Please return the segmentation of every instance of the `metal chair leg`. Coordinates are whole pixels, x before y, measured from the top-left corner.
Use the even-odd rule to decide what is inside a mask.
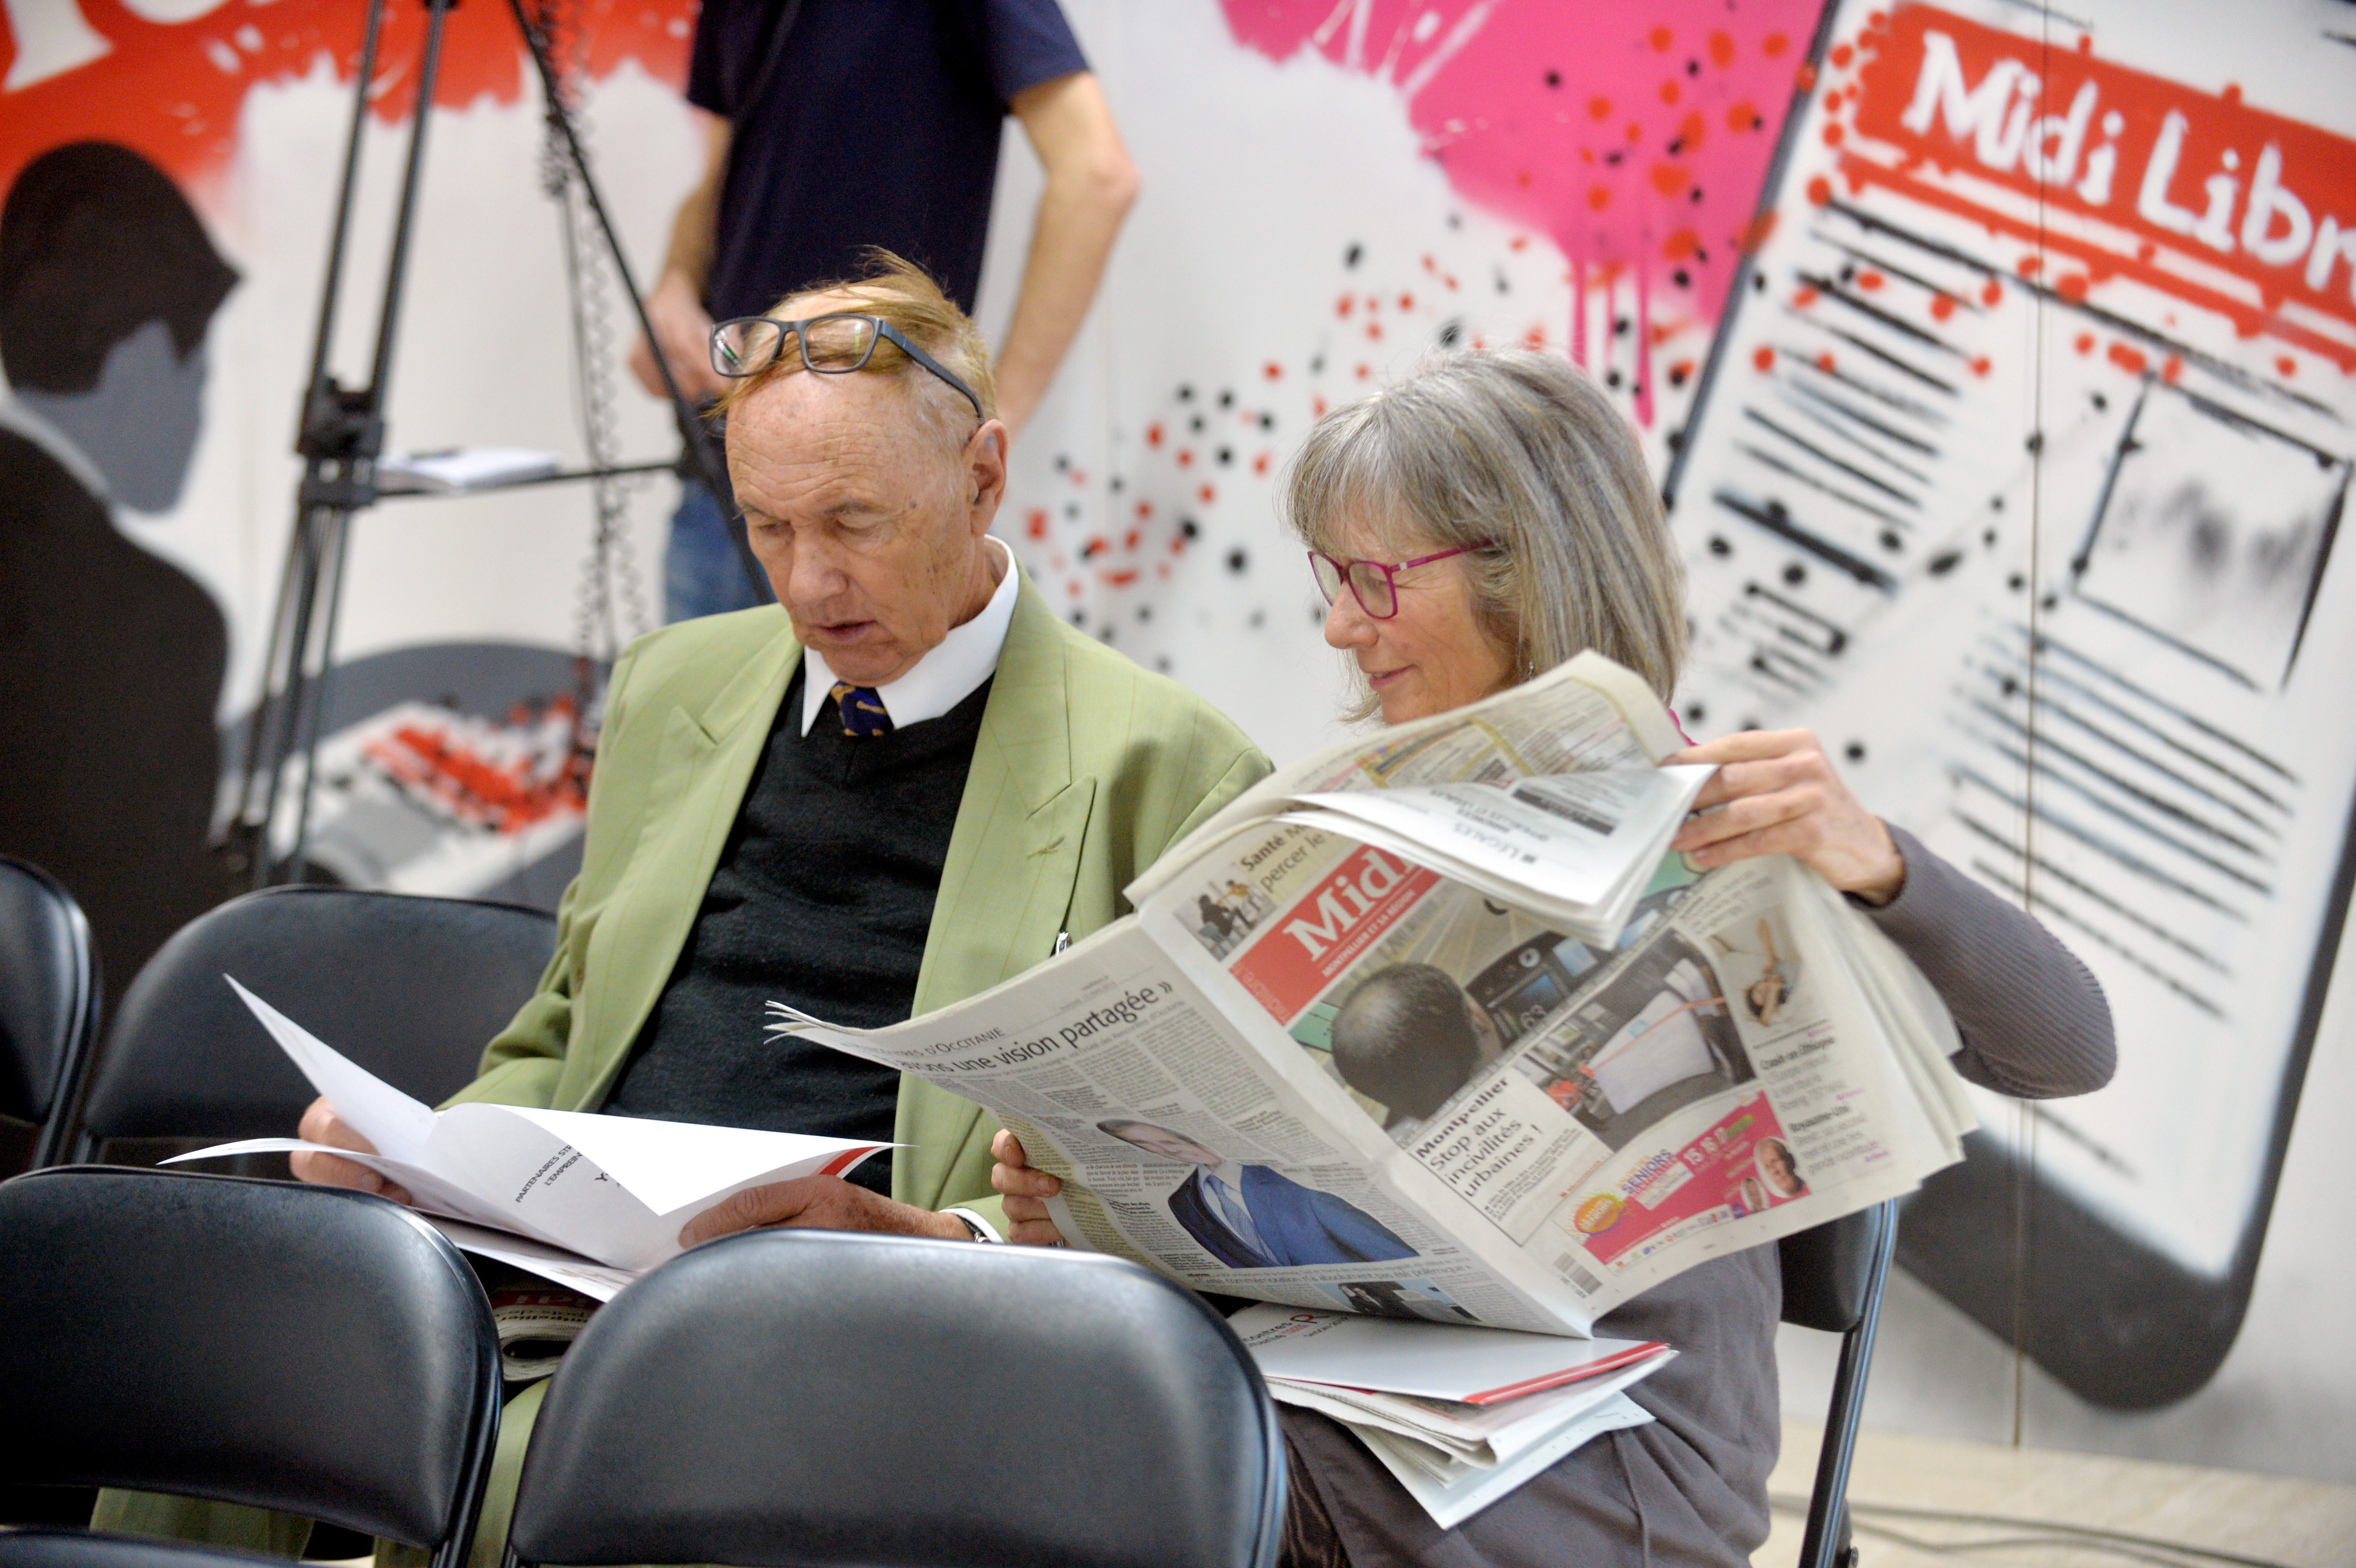
[[[1894,1251],[1898,1217],[1896,1201],[1881,1204],[1862,1311],[1858,1324],[1844,1336],[1798,1568],[1845,1568],[1855,1561],[1846,1497],[1885,1284]]]

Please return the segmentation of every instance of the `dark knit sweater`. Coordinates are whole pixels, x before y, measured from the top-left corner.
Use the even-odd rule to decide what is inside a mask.
[[[765,1003],[778,999],[830,1022],[867,1029],[909,1017],[938,887],[990,688],[988,681],[943,717],[870,738],[845,736],[830,703],[802,736],[803,675],[793,677],[671,978],[643,1027],[605,1110],[615,1114],[889,1142],[894,1133],[898,1072],[809,1041],[766,1036]],[[888,1193],[889,1153],[863,1164],[851,1179]]]

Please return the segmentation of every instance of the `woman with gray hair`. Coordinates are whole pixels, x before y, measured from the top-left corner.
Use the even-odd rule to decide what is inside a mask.
[[[1439,357],[1398,385],[1325,416],[1291,464],[1285,507],[1329,603],[1325,640],[1350,656],[1361,692],[1353,716],[1398,723],[1476,701],[1592,647],[1640,673],[1665,700],[1674,692],[1687,641],[1681,567],[1633,432],[1599,389],[1566,362],[1527,351],[1471,352]],[[1625,1304],[1596,1324],[1599,1335],[1669,1342],[1680,1357],[1631,1392],[1656,1420],[1594,1441],[1456,1529],[1441,1531],[1355,1436],[1321,1414],[1281,1408],[1292,1465],[1283,1561],[1287,1565],[1703,1564],[1740,1568],[1769,1533],[1766,1480],[1781,1445],[1774,1343],[1782,1291],[1775,1248],[1763,1245],[1707,1261]],[[1728,735],[1666,759],[1719,766],[1673,846],[1703,869],[1759,855],[1790,853],[1849,896],[1915,963],[1953,1011],[1964,1046],[1952,1061],[1965,1079],[2024,1098],[2084,1093],[2108,1082],[2114,1053],[2109,1009],[2093,976],[2037,923],[1865,810],[1845,786],[1812,732],[1797,730]],[[1026,1166],[1019,1142],[1001,1131],[994,1176],[1017,1243],[1060,1241],[1044,1203],[1055,1179]]]

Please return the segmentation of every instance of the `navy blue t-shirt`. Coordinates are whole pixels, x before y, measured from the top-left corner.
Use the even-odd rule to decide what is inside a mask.
[[[1088,68],[1055,0],[803,0],[776,70],[754,104],[740,101],[754,88],[785,0],[704,0],[694,39],[687,95],[691,102],[732,122],[731,153],[718,212],[705,303],[715,321],[765,313],[781,298],[814,283],[858,274],[862,248],[881,245],[928,269],[962,309],[971,311],[980,279],[1006,106],[1022,91]]]

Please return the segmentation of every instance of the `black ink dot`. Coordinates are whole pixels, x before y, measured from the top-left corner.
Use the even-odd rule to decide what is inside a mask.
[[[1853,283],[1857,274],[1857,268],[1854,262],[1846,262],[1840,269],[1837,275],[1840,282],[1845,284]]]
[[[1689,288],[1691,283],[1689,275],[1685,269],[1680,268],[1673,270],[1672,278],[1676,286],[1683,288]]]
[[[1070,613],[1069,619],[1072,624],[1077,627],[1085,625],[1085,611],[1078,609],[1075,609]]]
[[[1962,558],[1962,552],[1955,550],[1947,550],[1933,558],[1928,564],[1927,570],[1934,577],[1944,576],[1957,565]]]
[[[1690,204],[1700,204],[1705,198],[1705,188],[1697,185],[1689,189],[1688,199]],[[1700,261],[1707,262],[1708,258],[1707,251],[1697,249],[1697,255]]]
[[[1442,324],[1437,335],[1437,338],[1441,347],[1449,348],[1457,347],[1463,336],[1463,323],[1459,319],[1451,319]]]
[[[1667,144],[1665,150],[1668,155],[1673,156],[1680,155],[1685,145],[1682,137],[1671,140]]]
[[[2005,507],[2004,499],[2001,495],[1991,496],[1990,505],[1991,509],[1999,512],[2003,511]]]
[[[2025,587],[2025,577],[2021,574],[2017,572],[2008,576],[2008,588],[2013,592],[2021,592]]]
[[[1259,414],[1258,421],[1259,429],[1264,432],[1270,432],[1274,429],[1276,421],[1272,413],[1264,411]]]
[[[1805,582],[1807,576],[1806,568],[1795,562],[1787,565],[1783,571],[1783,579],[1787,585],[1797,588]]]
[[[1755,717],[1745,717],[1737,727],[1740,731],[1750,731],[1758,730],[1760,726],[1759,722]]]
[[[1120,475],[1115,475],[1108,482],[1108,490],[1114,494],[1120,494],[1125,488],[1125,479]]]
[[[1114,641],[1115,627],[1108,622],[1097,634],[1098,640],[1108,645]]]
[[[1611,388],[1616,389],[1621,387],[1623,379],[1622,373],[1616,368],[1608,370],[1605,377],[1606,385]]]
[[[1311,624],[1314,626],[1322,626],[1327,617],[1327,611],[1325,607],[1312,602],[1308,607]]]
[[[1253,629],[1260,629],[1265,624],[1266,617],[1264,610],[1255,609],[1248,617],[1248,624]]]
[[[1172,660],[1168,655],[1157,656],[1155,666],[1157,672],[1166,675],[1170,673],[1172,668]]]
[[[1054,468],[1060,473],[1068,471],[1070,465],[1068,456],[1060,453],[1054,459]]]
[[[1194,518],[1181,518],[1179,525],[1179,531],[1182,537],[1190,541],[1197,538],[1200,532],[1199,525]]]
[[[1201,433],[1205,428],[1205,417],[1198,414],[1192,417],[1189,421],[1191,432]]]
[[[1151,619],[1152,606],[1149,603],[1141,603],[1137,607],[1136,617],[1141,623],[1148,622]]]
[[[1992,548],[1997,544],[1998,537],[1997,532],[1994,528],[1984,530],[1983,538],[1984,547]]]
[[[2058,593],[2052,592],[2048,592],[2040,601],[2040,607],[2048,612],[2058,608],[2059,599]]]
[[[1223,410],[1227,410],[1233,408],[1235,401],[1235,393],[1230,389],[1224,389],[1218,394],[1217,400],[1218,407]]]
[[[1673,388],[1682,388],[1687,378],[1687,372],[1683,364],[1671,367],[1668,375],[1669,381]]]
[[[1232,572],[1241,574],[1247,571],[1248,563],[1248,552],[1240,547],[1230,550],[1226,560],[1228,570]]]
[[[1076,518],[1079,517],[1081,509],[1077,502],[1070,502],[1066,505],[1065,514],[1067,517]]]
[[[1312,358],[1309,368],[1312,374],[1322,374],[1324,365],[1324,361],[1321,354]]]
[[[1700,65],[1697,59],[1689,59],[1687,67],[1687,70],[1689,77],[1697,77],[1700,72]]]
[[[1706,709],[1704,704],[1699,701],[1694,701],[1689,703],[1684,710],[1683,717],[1691,723],[1698,724],[1706,718]]]
[[[2104,411],[2107,410],[2107,400],[2104,395],[2099,392],[2092,393],[2092,400],[2093,405],[2097,411]]]
[[[2008,699],[2017,695],[2019,690],[2019,681],[2012,676],[2008,674],[2002,677],[1999,683],[2002,694]]]
[[[1665,437],[1665,444],[1669,451],[1674,453],[1681,450],[1685,443],[1686,433],[1684,428],[1680,426],[1667,432]],[[1664,492],[1664,507],[1673,506],[1674,497]]]
[[[1191,385],[1182,384],[1177,389],[1176,396],[1180,401],[1191,401],[1194,396],[1194,391]]]
[[[2032,454],[2036,454],[2042,451],[2042,432],[2033,432],[2026,438],[2025,444],[2026,450]]]
[[[1609,166],[1618,166],[1623,160],[1623,154],[1618,150],[1612,150],[1605,154],[1602,161]]]
[[[1763,272],[1754,272],[1752,276],[1752,286],[1755,293],[1763,293],[1767,286],[1767,281]]]
[[[1223,446],[1217,450],[1215,460],[1220,465],[1231,465],[1233,459],[1233,453],[1231,448]]]
[[[1452,229],[1462,229],[1462,218],[1460,213],[1451,212],[1447,218],[1447,224]]]
[[[1885,529],[1879,535],[1879,541],[1884,549],[1893,552],[1902,551],[1903,546],[1903,539],[1894,529]]]
[[[1615,319],[1612,331],[1615,336],[1628,335],[1633,327],[1633,320],[1623,315]]]
[[[1708,549],[1713,556],[1723,558],[1731,555],[1732,548],[1730,542],[1722,535],[1712,535],[1708,542]]]
[[[1083,561],[1092,560],[1105,548],[1101,540],[1091,540],[1081,547],[1078,553]]]
[[[1345,250],[1344,258],[1345,268],[1354,269],[1360,263],[1364,255],[1363,244],[1353,242]]]
[[[1561,76],[1558,70],[1549,69],[1544,74],[1544,80],[1547,86],[1551,89],[1558,89],[1561,84]]]

